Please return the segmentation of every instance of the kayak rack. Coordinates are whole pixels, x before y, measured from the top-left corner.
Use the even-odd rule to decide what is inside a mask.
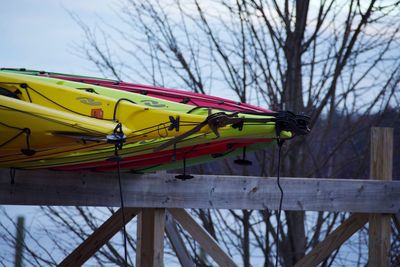
[[[203,227],[197,223],[185,209],[190,208],[215,209],[278,209],[279,195],[276,185],[276,178],[210,175],[194,175],[193,179],[186,181],[176,179],[174,174],[161,172],[153,174],[140,175],[128,173],[121,173],[126,207],[124,211],[127,223],[137,216],[138,220],[136,266],[163,266],[164,232],[166,233],[182,266],[195,266],[177,229],[177,224],[181,225],[220,266],[237,266],[233,259],[226,253]],[[371,167],[370,180],[314,178],[280,178],[285,195],[282,209],[296,211],[319,211],[348,212],[352,213],[348,218],[294,266],[316,266],[342,245],[342,244],[369,221],[369,265],[374,266],[387,266],[390,235],[390,218],[400,230],[400,181],[392,181],[393,128],[372,128],[371,143]],[[10,173],[8,169],[0,169],[0,205],[54,205],[99,206],[114,207],[119,206],[118,189],[118,181],[114,174],[102,173],[16,170],[11,177],[14,183],[10,183]],[[61,262],[58,266],[81,266],[123,227],[121,217],[123,212],[120,208]]]

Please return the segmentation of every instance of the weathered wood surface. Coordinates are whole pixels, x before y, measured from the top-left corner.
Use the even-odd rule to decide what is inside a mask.
[[[181,181],[174,178],[175,174],[166,174],[161,177],[157,174],[137,175],[125,173],[121,176],[125,203],[127,207],[198,208],[239,209],[277,209],[280,195],[276,183],[276,178],[228,176],[197,175],[191,180]],[[31,205],[41,205],[116,206],[120,205],[118,182],[116,175],[112,173],[87,173],[40,171],[28,171],[16,170],[15,184],[10,183],[9,169],[0,169],[0,204]],[[283,210],[335,211],[341,211],[375,213],[400,213],[400,181],[385,181],[303,178],[281,178],[281,182],[284,192]]]
[[[301,260],[296,263],[295,267],[308,266],[316,266],[329,256],[332,252],[338,248],[349,238],[363,226],[368,222],[368,214],[363,214],[358,213],[353,214],[328,236],[322,241],[318,244],[305,256]]]
[[[371,150],[370,179],[375,180],[388,181],[392,180],[393,148],[393,128],[371,128]],[[388,214],[370,214],[369,221],[369,248],[368,267],[385,267],[390,266],[390,257],[391,221],[391,216]]]
[[[163,267],[164,265],[163,259],[164,249],[164,240],[165,218],[165,209],[155,208],[144,208],[138,216],[137,233],[136,263],[136,266],[143,267]]]
[[[393,128],[377,128],[375,127],[371,129],[371,142],[370,175],[370,179],[375,180],[383,180],[388,181],[392,180],[393,162]]]
[[[70,254],[57,266],[65,267],[70,266],[81,266],[101,248],[105,244],[123,227],[122,216],[122,209],[120,209],[115,213],[107,220],[83,242]],[[125,208],[124,211],[126,223],[133,219],[141,210],[137,208]]]
[[[175,221],[169,213],[167,212],[165,228],[167,236],[170,241],[174,251],[182,267],[195,267],[194,263],[180,235],[176,225]]]
[[[390,226],[391,220],[391,214],[370,214],[369,219],[369,238],[368,249],[369,253],[368,262],[368,267],[390,267],[390,250],[391,230]]]
[[[219,266],[234,267],[238,266],[234,262],[223,250],[209,233],[200,225],[183,209],[168,209],[168,211],[179,224],[192,236],[195,241],[197,241],[205,252],[210,255]]]

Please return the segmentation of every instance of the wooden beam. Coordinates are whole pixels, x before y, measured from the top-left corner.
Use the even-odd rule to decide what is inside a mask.
[[[233,261],[222,249],[209,233],[200,225],[183,209],[168,209],[168,211],[181,226],[199,243],[206,253],[210,255],[219,266],[224,266],[228,267],[233,266],[237,266]]]
[[[70,254],[57,266],[63,267],[72,266],[81,266],[91,257],[123,227],[122,216],[122,209],[120,209],[116,212],[107,220],[96,230],[82,243]],[[141,210],[137,208],[124,208],[125,217],[126,223],[133,219]]]
[[[166,222],[166,232],[168,237],[180,263],[182,267],[195,267],[195,266],[191,257],[185,246],[185,245],[178,231],[175,221],[169,213],[167,211]]]
[[[349,238],[357,231],[368,222],[368,214],[359,214],[355,213],[357,214],[353,214],[347,219],[337,228],[322,241],[318,244],[305,256],[299,261],[295,265],[295,267],[306,266],[316,266],[331,254],[335,250],[338,248]]]
[[[371,154],[370,175],[370,179],[388,181],[392,180],[393,150],[393,128],[371,128]],[[383,214],[382,213],[370,214],[369,223],[369,248],[368,267],[385,267],[390,265],[390,243],[391,229],[390,225],[391,215],[387,214]]]
[[[136,266],[145,267],[163,267],[164,239],[165,217],[165,209],[155,208],[144,208],[138,217],[137,232]]]
[[[195,175],[195,179],[183,181],[175,179],[174,174],[166,174],[161,177],[157,174],[137,175],[125,173],[122,176],[123,195],[127,207],[193,208],[240,209],[267,209],[274,210],[278,208],[280,195],[276,182],[276,178],[235,176]],[[10,184],[10,175],[8,169],[2,169],[0,173],[0,204],[16,205],[111,206],[120,206],[118,183],[116,175],[108,173],[87,173],[43,171],[28,171],[16,170],[15,184]],[[283,205],[283,210],[312,211],[342,211],[372,213],[400,213],[400,181],[384,181],[308,178],[281,178],[281,184],[285,193]]]

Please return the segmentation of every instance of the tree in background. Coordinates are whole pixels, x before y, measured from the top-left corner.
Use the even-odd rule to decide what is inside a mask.
[[[289,110],[310,115],[313,129],[309,136],[296,138],[284,145],[282,175],[298,177],[355,177],[366,178],[368,174],[368,130],[373,125],[377,125],[385,114],[395,114],[389,125],[398,118],[400,69],[399,2],[381,1],[263,1],[259,0],[213,1],[156,1],[121,1],[116,15],[125,22],[125,28],[116,28],[107,20],[100,29],[89,26],[75,16],[88,41],[77,49],[96,65],[99,71],[109,78],[128,80],[138,76],[138,82],[170,87],[177,87],[201,93],[224,93],[245,102],[269,107],[274,110]],[[239,255],[242,261],[239,265],[248,266],[262,262],[264,266],[273,266],[276,249],[280,251],[280,265],[291,267],[347,216],[323,211],[308,219],[304,212],[285,211],[279,241],[274,225],[278,218],[275,211],[217,211],[197,210],[193,212],[213,236],[233,255]],[[275,148],[252,155],[258,166],[241,170],[227,162],[225,172],[272,176],[276,173]],[[64,218],[72,218],[65,209],[63,213],[53,208],[44,208],[47,214],[65,228],[84,236],[84,231],[75,231],[79,225]],[[199,265],[208,265],[207,260],[188,237],[193,256]],[[106,261],[118,262],[119,256],[114,247],[107,247]],[[78,210],[87,225],[94,225],[87,209]],[[366,260],[360,252],[354,264],[363,265]],[[330,266],[338,252],[324,262],[321,266]],[[359,236],[359,243],[365,244],[365,238]],[[263,260],[253,260],[255,253]]]
[[[314,132],[305,139],[299,138],[288,144],[284,173],[289,176],[323,176],[334,177],[342,174],[343,166],[363,164],[365,153],[354,149],[343,155],[337,152],[356,141],[360,131],[378,122],[380,118],[375,116],[372,122],[366,122],[365,116],[384,113],[391,107],[398,107],[399,101],[400,60],[398,56],[399,46],[399,23],[396,19],[400,12],[398,2],[392,2],[324,1],[317,3],[306,1],[281,2],[271,1],[223,1],[219,2],[197,1],[122,1],[118,15],[126,24],[125,29],[115,28],[107,22],[101,30],[87,26],[78,18],[74,17],[85,33],[88,42],[78,47],[79,51],[97,66],[104,76],[127,80],[139,77],[140,82],[163,86],[183,88],[201,93],[222,93],[237,98],[241,101],[269,107],[274,110],[286,110],[311,115]],[[366,176],[366,172],[361,170],[346,176]],[[272,168],[265,172],[272,174]]]
[[[127,29],[110,29],[106,33],[115,38],[97,39],[96,30],[80,23],[89,41],[80,49],[102,72],[121,80],[139,76],[145,82],[163,86],[175,86],[202,93],[212,93],[221,90],[235,96],[241,101],[266,106],[276,110],[289,110],[310,115],[313,128],[311,135],[288,142],[285,147],[283,172],[284,176],[309,177],[367,177],[368,147],[368,131],[371,126],[377,124],[388,109],[399,104],[400,59],[399,55],[400,22],[396,19],[400,14],[399,2],[321,1],[264,1],[258,0],[216,1],[126,1],[122,2],[119,15],[126,23]],[[324,224],[337,222],[338,214],[319,213],[314,232],[307,240],[304,212],[289,212],[285,213],[285,228],[278,246],[282,252],[281,264],[289,267],[303,257],[307,249],[317,244]],[[231,232],[241,243],[238,249],[243,259],[243,266],[250,266],[251,235],[256,238],[252,224],[258,220],[262,220],[276,239],[269,217],[271,213],[255,215],[253,211],[231,212],[241,228]],[[268,162],[268,167],[257,168],[257,175],[273,175],[275,154],[273,150],[258,155],[259,163]],[[211,233],[215,233],[214,222],[218,217],[216,213],[200,211],[199,216]],[[265,265],[271,265],[271,255],[265,253]],[[270,251],[267,242],[263,242],[263,251]],[[119,60],[113,55],[120,55],[123,60]]]

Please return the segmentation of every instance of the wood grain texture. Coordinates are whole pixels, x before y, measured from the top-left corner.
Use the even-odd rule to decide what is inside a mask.
[[[382,128],[373,127],[371,130],[371,152],[370,159],[370,180],[383,180],[387,181],[392,180],[393,160],[393,128]]]
[[[165,222],[166,210],[163,208],[159,208],[155,209],[151,209],[154,210],[154,263],[153,267],[163,267],[164,265],[164,240],[165,226]]]
[[[165,209],[155,208],[144,208],[138,216],[137,233],[136,263],[136,266],[145,267],[160,267],[164,266],[163,260],[164,244],[165,215]]]
[[[197,208],[236,209],[267,209],[274,210],[278,208],[280,195],[276,183],[276,178],[257,177],[202,175],[195,175],[194,179],[183,181],[175,179],[174,174],[166,174],[161,177],[155,174],[137,175],[123,173],[122,182],[125,205],[129,207]],[[115,174],[42,171],[28,171],[16,170],[15,184],[10,183],[9,169],[1,169],[0,174],[0,204],[30,205],[99,206],[119,206],[120,202],[119,197],[118,180]],[[299,178],[286,178],[282,177],[281,184],[285,193],[283,205],[283,210],[312,211],[342,211],[372,213],[400,213],[400,181],[347,180],[343,179]]]
[[[388,181],[392,180],[393,158],[393,128],[374,128],[371,129],[371,150],[370,179],[375,180]],[[387,214],[383,214],[382,213],[370,214],[369,219],[369,248],[368,267],[385,267],[390,266],[390,250],[391,228],[390,224],[391,220],[391,215]]]
[[[182,267],[195,267],[194,263],[189,253],[186,248],[177,228],[175,221],[169,213],[167,211],[166,222],[166,232],[169,239],[173,248]]]
[[[122,209],[119,209],[83,242],[70,254],[58,265],[62,267],[73,266],[81,266],[91,257],[123,227],[122,216]],[[125,217],[126,223],[133,219],[141,210],[137,208],[124,208]]]
[[[353,214],[347,219],[337,228],[322,241],[315,246],[309,253],[296,263],[295,267],[308,266],[316,266],[329,256],[332,252],[338,248],[349,238],[357,231],[368,222],[368,214],[363,214],[357,213]]]
[[[390,226],[391,220],[391,214],[369,214],[369,242],[368,247],[369,251],[368,264],[369,267],[390,267],[390,244],[391,230]]]
[[[208,232],[200,225],[183,209],[168,209],[168,211],[179,224],[197,241],[207,254],[209,254],[219,266],[233,267],[237,266],[233,261],[223,250]]]

